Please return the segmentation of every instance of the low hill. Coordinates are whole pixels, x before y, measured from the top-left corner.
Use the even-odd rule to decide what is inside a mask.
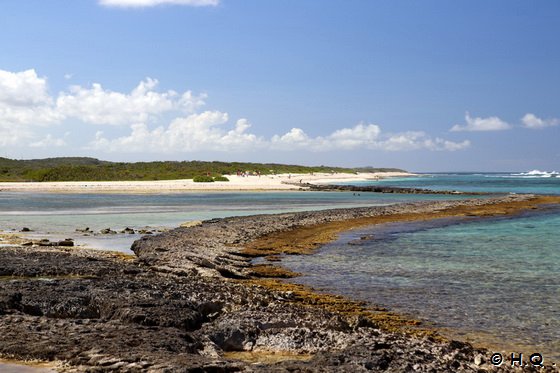
[[[239,171],[264,174],[288,173],[337,172],[342,173],[388,171],[401,171],[403,170],[385,168],[377,169],[370,167],[359,169],[323,166],[312,167],[297,165],[288,165],[272,163],[261,163],[186,161],[164,161],[128,163],[103,161],[93,158],[66,157],[62,158],[35,159],[31,160],[14,160],[0,157],[0,181],[114,181],[137,180],[160,180],[189,179],[199,175],[220,175],[235,174]]]

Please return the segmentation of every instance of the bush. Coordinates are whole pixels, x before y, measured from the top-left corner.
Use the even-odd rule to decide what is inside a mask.
[[[193,178],[193,182],[214,182],[214,180],[212,177],[203,175],[198,175],[200,176],[196,176]]]
[[[214,181],[219,181],[226,182],[230,180],[227,177],[223,176],[216,176],[215,178],[214,176]]]

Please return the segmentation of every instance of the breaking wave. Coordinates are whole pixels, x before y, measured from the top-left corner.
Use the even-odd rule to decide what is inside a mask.
[[[541,178],[560,177],[560,173],[556,171],[550,171],[552,172],[536,170],[526,172],[522,173],[512,174],[512,176],[521,177]]]

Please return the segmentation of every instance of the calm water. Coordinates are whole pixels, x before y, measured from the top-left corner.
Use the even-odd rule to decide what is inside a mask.
[[[560,208],[551,208],[545,212],[533,213],[514,218],[497,218],[482,220],[442,220],[426,223],[392,224],[346,233],[337,241],[327,245],[317,254],[305,258],[287,257],[283,262],[288,268],[307,274],[296,281],[321,289],[346,295],[390,308],[423,320],[447,331],[450,335],[484,343],[507,351],[542,352],[549,361],[560,363]],[[551,176],[498,174],[489,175],[471,174],[454,175],[446,174],[403,180],[382,181],[386,184],[392,185],[464,190],[479,190],[525,192],[560,194],[560,177]],[[361,236],[373,234],[372,240],[359,240]]]
[[[524,351],[541,352],[549,359],[560,360],[560,210],[512,218],[488,219],[483,221],[465,220],[446,220],[427,223],[396,224],[374,227],[341,235],[340,239],[324,247],[318,254],[305,257],[286,257],[283,263],[293,270],[308,274],[296,280],[321,289],[372,302],[423,320],[447,331],[452,335],[493,344],[512,352],[527,346]],[[383,205],[406,201],[458,198],[453,196],[370,194],[305,192],[257,193],[194,193],[150,195],[96,194],[44,194],[0,193],[0,231],[18,230],[25,226],[35,230],[30,235],[59,238],[74,237],[78,243],[100,248],[127,251],[136,235],[127,235],[84,237],[75,232],[76,228],[89,227],[95,231],[109,227],[114,229],[151,227],[171,228],[187,221],[229,216],[344,207]],[[560,194],[560,177],[555,173],[526,172],[490,174],[431,174],[412,178],[383,180],[374,183],[396,186],[473,191]],[[373,240],[356,240],[365,234],[374,234]]]
[[[148,227],[158,229],[173,228],[186,221],[199,220],[221,217],[292,211],[314,210],[330,208],[383,205],[400,202],[431,198],[458,198],[456,197],[434,196],[379,195],[363,193],[358,196],[351,193],[339,193],[317,192],[201,193],[149,194],[136,195],[120,194],[57,194],[41,193],[37,194],[0,192],[0,231],[20,231],[24,226],[34,231],[26,235],[30,238],[47,238],[54,239],[74,238],[77,244],[81,244],[96,248],[118,250],[128,252],[131,244],[139,235],[120,234],[107,236],[84,236],[75,231],[87,227],[96,232],[107,227],[119,231],[127,227],[137,230]]]

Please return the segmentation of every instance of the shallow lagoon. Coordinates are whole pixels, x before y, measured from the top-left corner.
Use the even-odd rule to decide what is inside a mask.
[[[454,224],[447,222],[402,224],[346,233],[313,256],[285,258],[285,264],[293,270],[309,274],[296,280],[324,290],[370,301],[423,320],[460,338],[492,344],[511,351],[530,346],[528,352],[537,349],[548,359],[560,360],[560,323],[559,242],[560,214],[554,211],[546,214]],[[59,238],[74,237],[79,245],[129,252],[130,243],[140,235],[91,236],[85,237],[75,232],[76,228],[88,227],[96,231],[108,227],[118,230],[128,227],[138,229],[146,227],[168,229],[188,221],[230,216],[347,207],[384,205],[409,201],[464,198],[456,196],[404,195],[334,192],[260,192],[256,193],[186,193],[151,195],[103,194],[44,194],[0,193],[0,231],[18,230],[25,226],[35,230],[30,235]],[[480,191],[560,193],[560,178],[519,177],[506,174],[493,175],[473,174],[454,175],[447,174],[374,182],[394,186]],[[360,240],[358,245],[348,243],[366,234],[374,234],[375,240]]]
[[[305,258],[287,257],[282,261],[289,269],[307,274],[294,280],[328,292],[341,294],[376,304],[423,321],[445,331],[448,335],[503,349],[509,353],[521,350],[526,353],[540,352],[549,360],[560,362],[560,234],[560,209],[555,209],[543,214],[528,214],[515,218],[497,218],[475,221],[444,220],[419,223],[391,224],[343,234],[340,239],[323,247],[318,253]],[[372,239],[359,239],[372,234]]]
[[[0,231],[8,232],[19,231],[25,226],[33,231],[24,235],[30,238],[47,238],[54,240],[74,238],[77,244],[96,248],[128,252],[132,242],[141,236],[137,234],[128,234],[85,236],[75,230],[87,228],[97,232],[102,229],[109,228],[119,231],[127,227],[135,229],[170,229],[188,221],[234,216],[363,206],[372,206],[436,198],[441,199],[459,198],[454,196],[402,195],[338,192],[283,192],[203,193],[139,194],[105,194],[5,193],[0,193]]]

